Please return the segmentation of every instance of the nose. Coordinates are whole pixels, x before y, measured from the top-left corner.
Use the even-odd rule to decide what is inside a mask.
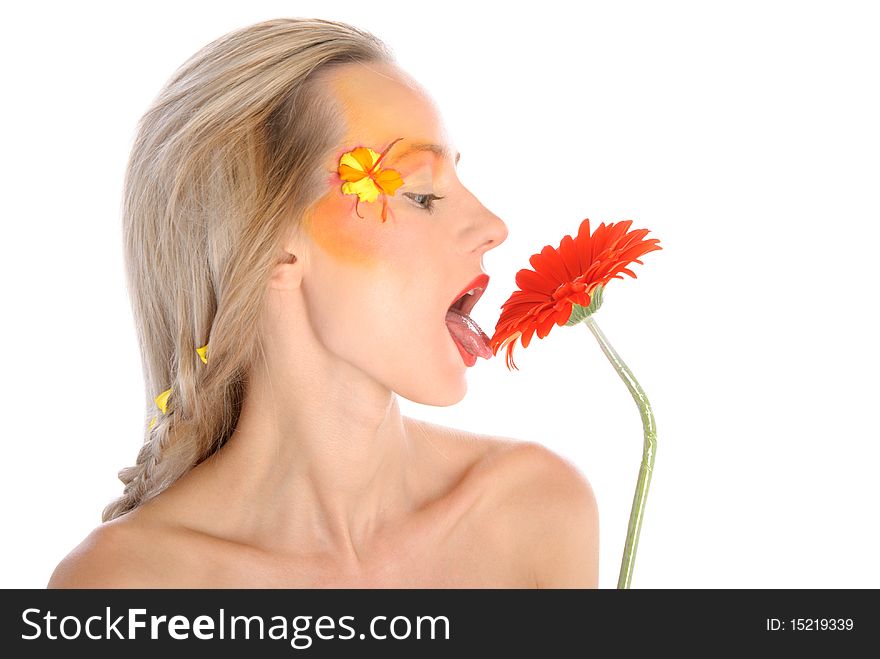
[[[475,233],[477,237],[475,241],[474,249],[481,255],[490,250],[496,247],[505,241],[508,235],[508,230],[507,226],[502,219],[484,207],[482,207],[479,218],[476,222]]]

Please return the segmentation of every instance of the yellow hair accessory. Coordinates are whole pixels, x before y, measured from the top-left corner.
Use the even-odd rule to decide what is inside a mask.
[[[356,213],[362,217],[357,210],[357,204],[361,201],[372,202],[383,194],[382,222],[386,222],[387,206],[387,195],[393,195],[398,188],[403,185],[404,181],[397,170],[380,168],[379,164],[393,145],[402,138],[397,138],[381,154],[368,147],[360,146],[343,154],[339,160],[338,173],[343,182],[342,189],[343,194],[356,194],[358,198],[356,205]]]
[[[160,394],[154,399],[157,406],[164,415],[167,411],[167,404],[168,398],[171,392],[170,388]]]
[[[163,415],[167,412],[167,407],[168,399],[172,390],[169,388],[158,395],[154,400],[158,408]],[[203,345],[205,346],[195,349],[203,363],[207,364],[207,354],[208,344]],[[147,429],[152,430],[157,420],[158,416],[154,416]]]

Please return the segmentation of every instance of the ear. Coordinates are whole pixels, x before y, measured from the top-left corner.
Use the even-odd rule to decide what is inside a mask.
[[[275,264],[269,283],[269,288],[280,290],[293,290],[299,288],[302,282],[303,274],[303,259],[299,258],[285,249],[282,258]]]

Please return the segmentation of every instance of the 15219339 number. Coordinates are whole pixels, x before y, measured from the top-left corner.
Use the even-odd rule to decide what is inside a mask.
[[[854,620],[851,618],[793,618],[789,619],[771,618],[767,618],[765,627],[766,631],[774,632],[781,631],[852,631],[854,628]]]
[[[817,631],[849,631],[853,629],[854,625],[853,619],[849,618],[828,619],[824,618],[807,619],[799,618],[790,619],[791,630],[796,631],[816,630]]]

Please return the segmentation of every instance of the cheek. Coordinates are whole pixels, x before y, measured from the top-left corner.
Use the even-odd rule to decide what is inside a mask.
[[[378,218],[381,211],[381,196],[375,203],[359,202],[358,209],[363,218],[358,217],[354,211],[356,195],[342,195],[335,190],[319,202],[305,220],[305,227],[310,238],[325,251],[339,261],[349,264],[373,266],[385,260],[388,247],[385,235],[389,232],[391,219],[389,210],[389,223],[382,224]]]

